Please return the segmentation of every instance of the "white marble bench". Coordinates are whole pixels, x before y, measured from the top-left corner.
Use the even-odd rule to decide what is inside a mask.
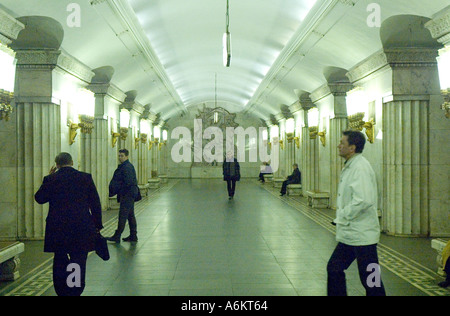
[[[438,266],[438,270],[437,273],[442,276],[445,276],[444,268],[443,263],[442,253],[447,244],[449,240],[441,239],[432,239],[431,243],[431,247],[436,250],[437,254],[437,258],[436,258]]]
[[[160,175],[158,176],[160,180],[161,185],[162,184],[164,184],[168,183],[168,176],[166,175]]]
[[[302,190],[302,185],[300,184],[290,184],[288,185],[287,186],[287,195],[290,196],[301,196],[303,195]]]
[[[281,189],[283,182],[287,179],[283,178],[273,178],[273,187],[275,188],[279,188]]]
[[[328,208],[329,204],[329,194],[330,193],[326,192],[306,191],[305,194],[308,198],[308,205],[314,208]]]
[[[18,279],[20,275],[19,272],[20,263],[19,254],[24,252],[25,248],[24,244],[19,242],[0,242],[0,281],[13,281]]]
[[[120,209],[120,203],[117,202],[117,196],[112,196],[114,197],[109,197],[109,198],[108,202],[109,200],[108,210],[116,210]]]
[[[149,185],[148,183],[146,184],[138,185],[140,192],[142,197],[147,196],[148,196]]]
[[[266,182],[272,182],[273,180],[273,174],[264,174],[264,178]]]
[[[149,189],[156,189],[160,188],[160,181],[162,181],[158,178],[152,178],[148,180],[149,185]]]

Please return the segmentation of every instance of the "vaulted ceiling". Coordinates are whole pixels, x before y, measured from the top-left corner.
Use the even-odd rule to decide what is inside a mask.
[[[232,59],[230,68],[223,67],[222,56],[222,39],[226,24],[226,0],[79,0],[1,0],[0,8],[15,17],[40,15],[51,17],[59,22],[64,30],[63,49],[92,69],[111,65],[115,71],[112,82],[125,92],[137,90],[137,101],[143,105],[150,104],[152,112],[161,114],[161,118],[166,120],[185,111],[190,107],[205,104],[211,107],[215,104],[233,112],[245,111],[267,120],[270,115],[280,113],[280,105],[289,105],[297,101],[300,91],[312,92],[327,82],[331,67],[347,70],[382,48],[379,27],[369,27],[367,20],[372,12],[370,5],[378,5],[382,22],[395,15],[416,15],[430,18],[448,5],[448,0],[394,0],[310,0],[230,0],[230,27],[232,46]],[[78,7],[80,11],[79,27],[71,24]]]

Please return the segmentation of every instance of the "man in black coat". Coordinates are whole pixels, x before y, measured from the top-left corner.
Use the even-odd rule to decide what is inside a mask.
[[[55,290],[58,296],[80,296],[84,290],[86,266],[88,252],[95,250],[95,242],[99,231],[103,228],[102,221],[101,205],[98,193],[91,175],[74,169],[71,155],[67,153],[60,153],[55,159],[56,167],[52,167],[48,176],[44,177],[42,185],[35,195],[35,199],[40,205],[49,202],[49,211],[46,221],[44,252],[55,252],[53,268],[53,278]],[[70,273],[68,267],[73,264],[78,265],[80,274],[80,282],[69,285],[68,280]]]
[[[227,155],[224,162],[223,163],[223,173],[224,181],[227,181],[227,188],[229,197],[229,201],[230,200],[234,198],[236,186],[236,182],[240,180],[240,167],[238,162],[236,158],[235,159],[233,153],[227,153]]]
[[[294,171],[293,171],[292,175],[287,177],[287,180],[284,181],[280,192],[280,195],[283,196],[286,194],[287,189],[287,185],[292,184],[301,184],[301,174],[298,168],[298,164],[294,164],[293,167]]]
[[[139,199],[140,194],[135,169],[128,159],[129,153],[128,149],[119,150],[119,158],[120,164],[114,173],[113,177],[109,185],[109,196],[111,197],[117,195],[117,199],[120,204],[118,228],[113,236],[106,239],[120,244],[120,238],[125,228],[126,222],[128,219],[130,231],[130,236],[123,239],[123,241],[132,242],[138,242],[137,233],[137,223],[134,211],[134,202]]]

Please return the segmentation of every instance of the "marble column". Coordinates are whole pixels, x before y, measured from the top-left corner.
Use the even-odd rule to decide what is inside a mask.
[[[120,104],[125,98],[125,94],[109,82],[101,82],[97,79],[99,76],[99,72],[95,70],[96,75],[88,87],[95,95],[95,106],[94,127],[91,134],[81,134],[81,169],[86,172],[91,173],[97,188],[100,198],[102,207],[105,211],[108,207],[109,195],[109,182],[112,177],[112,171],[117,165],[117,148],[112,148],[112,139],[111,131],[113,122],[109,122],[110,114],[117,112]]]
[[[18,227],[18,215],[17,210],[18,206],[17,185],[17,112],[14,108],[14,100],[10,100],[13,108],[9,121],[0,120],[0,182],[4,188],[0,192],[0,239],[16,239]],[[19,32],[24,29],[24,25],[20,22],[0,9],[0,43],[6,46],[18,37]],[[3,69],[0,69],[0,75],[4,75]]]
[[[336,209],[336,205],[337,193],[341,171],[344,166],[344,160],[339,155],[337,148],[340,142],[342,136],[342,132],[346,130],[348,125],[346,102],[346,93],[352,89],[352,85],[348,83],[333,83],[328,85],[333,98],[334,112],[334,118],[330,119],[330,131],[329,135],[330,141],[330,165],[331,171],[330,182],[330,208]]]
[[[283,140],[283,148],[282,150],[280,145],[280,149],[279,156],[280,161],[279,172],[277,176],[277,177],[282,178],[284,178],[292,173],[291,169],[288,165],[287,143],[285,133],[285,124],[286,120],[282,113],[280,113],[275,116],[277,120],[277,124],[279,127],[279,134],[280,140]]]
[[[152,171],[154,167],[153,155],[153,151],[155,146],[153,145],[151,149],[148,150],[148,154],[147,171],[147,181],[152,178]],[[157,117],[154,113],[150,113],[148,116],[150,132],[148,139],[149,144],[148,145],[148,149],[150,146],[150,141],[152,141],[152,139],[154,123],[157,118]]]
[[[429,202],[431,223],[430,224],[431,235],[449,237],[450,235],[450,175],[450,165],[448,157],[450,157],[450,147],[447,142],[450,137],[450,125],[448,120],[445,116],[446,112],[448,116],[448,108],[445,113],[442,108],[445,101],[442,96],[435,95],[431,97],[430,102],[430,166],[429,172],[431,181]],[[425,27],[430,30],[432,37],[442,44],[446,47],[450,47],[450,7],[447,7],[435,15],[432,20],[425,24]],[[448,101],[448,91],[445,94]]]
[[[427,236],[430,232],[430,190],[435,184],[434,179],[430,179],[431,158],[430,153],[431,132],[430,119],[431,95],[438,93],[439,89],[436,56],[437,58],[437,49],[398,49],[384,50],[392,71],[393,77],[392,95],[383,99],[383,170],[385,184],[384,191],[384,210],[386,214],[384,222],[388,234],[415,236]]]
[[[54,165],[54,160],[61,148],[61,123],[60,104],[52,98],[52,73],[57,64],[58,58],[61,52],[57,50],[19,50],[16,55],[17,61],[15,95],[16,100],[18,145],[17,152],[18,175],[17,182],[18,206],[18,234],[19,238],[36,239],[43,238],[45,229],[45,221],[48,210],[48,205],[39,205],[34,200],[34,195],[41,185],[44,176],[48,175],[50,167]]]
[[[337,148],[340,142],[342,136],[342,132],[347,129],[348,121],[347,116],[344,117],[340,116],[336,116],[330,120],[330,146],[331,150],[330,155],[331,180],[330,191],[330,208],[336,209],[337,194],[340,176],[342,170],[344,166],[344,160],[340,156]]]
[[[429,192],[428,186],[429,180],[429,161],[428,150],[429,146],[428,135],[429,98],[413,100],[409,98],[396,99],[384,103],[383,108],[383,152],[383,175],[385,180],[383,209],[387,215],[384,219],[388,233],[398,235],[411,235],[424,236],[428,235],[429,217],[429,204],[428,200]]]
[[[303,110],[305,126],[302,129],[302,151],[303,163],[302,184],[303,192],[308,191],[313,191],[318,190],[319,181],[318,180],[318,149],[316,144],[318,140],[312,140],[310,137],[308,121],[308,116],[307,112],[314,107],[314,105],[309,96],[309,93],[304,93],[300,98],[300,105]]]

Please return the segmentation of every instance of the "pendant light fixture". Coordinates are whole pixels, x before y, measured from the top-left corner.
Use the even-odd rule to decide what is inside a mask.
[[[231,61],[231,35],[229,29],[229,0],[227,0],[226,19],[226,31],[223,36],[223,63],[225,67],[230,67]]]
[[[217,124],[219,121],[219,115],[217,107],[217,72],[215,75],[215,103],[214,114],[213,118],[214,124]]]

